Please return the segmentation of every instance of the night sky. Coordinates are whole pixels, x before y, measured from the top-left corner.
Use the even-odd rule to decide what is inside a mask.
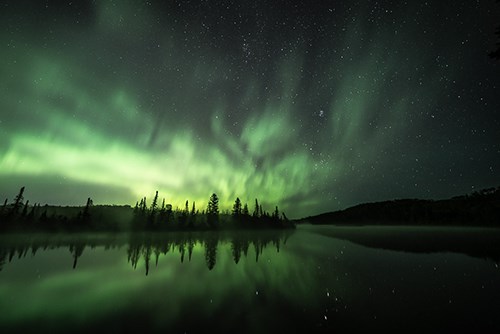
[[[491,1],[279,1],[15,1],[0,2],[0,197],[12,200],[21,186],[26,186],[25,197],[31,202],[65,205],[84,205],[90,195],[96,204],[133,204],[144,195],[151,199],[156,189],[168,202],[181,207],[187,198],[202,210],[213,192],[219,195],[222,209],[229,209],[237,196],[252,207],[255,197],[271,212],[275,205],[294,218],[343,208],[364,202],[401,198],[445,198],[500,184],[500,62],[487,57],[496,45],[495,29],[500,22],[500,4]]]

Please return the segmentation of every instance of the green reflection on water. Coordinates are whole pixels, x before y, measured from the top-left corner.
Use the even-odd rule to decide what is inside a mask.
[[[0,308],[6,310],[0,314],[1,323],[15,325],[38,321],[48,324],[59,322],[78,323],[96,322],[116,314],[148,314],[149,322],[155,327],[174,322],[178,318],[185,318],[190,309],[207,318],[216,316],[228,301],[236,299],[239,308],[227,308],[225,314],[238,313],[240,309],[251,309],[250,305],[280,296],[292,297],[292,291],[302,291],[311,284],[310,276],[303,274],[300,261],[295,261],[293,253],[282,251],[293,231],[275,231],[221,234],[208,232],[161,235],[141,234],[108,239],[91,236],[76,237],[67,236],[57,237],[37,236],[12,238],[9,246],[3,248],[3,262],[7,261],[0,276],[0,290],[5,297],[0,302]]]
[[[317,331],[416,328],[426,330],[436,327],[441,330],[464,328],[496,329],[494,311],[500,308],[500,274],[497,263],[455,253],[414,253],[365,247],[360,244],[380,244],[380,234],[402,238],[397,229],[369,233],[365,230],[303,227],[293,231],[230,233],[201,233],[112,235],[4,236],[0,238],[0,329],[25,330],[34,326],[43,331],[86,331],[104,328],[116,331],[153,331],[165,329],[175,332],[211,330],[244,332]],[[366,241],[370,233],[378,237]]]

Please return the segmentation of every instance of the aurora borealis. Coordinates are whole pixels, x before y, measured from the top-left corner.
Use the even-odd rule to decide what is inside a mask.
[[[26,198],[33,202],[82,206],[90,195],[96,204],[133,204],[142,196],[152,197],[156,189],[169,202],[181,207],[187,198],[203,208],[212,192],[218,193],[223,209],[229,209],[237,196],[250,205],[257,197],[268,211],[276,204],[292,218],[343,208],[363,202],[399,198],[442,198],[499,185],[500,149],[500,120],[499,111],[500,63],[487,57],[495,47],[495,28],[500,18],[500,6],[493,1],[323,1],[256,1],[2,1],[0,7],[0,196],[12,198],[21,186],[26,186]]]

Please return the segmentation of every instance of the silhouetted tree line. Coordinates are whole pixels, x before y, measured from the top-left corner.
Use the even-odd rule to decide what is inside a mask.
[[[133,209],[129,206],[94,206],[92,199],[89,197],[84,207],[71,208],[42,206],[38,203],[31,205],[24,198],[25,187],[22,187],[11,203],[6,198],[0,210],[0,231],[27,230],[70,231],[93,230],[126,230],[131,229],[136,231],[147,230],[182,230],[205,229],[258,228],[289,228],[295,226],[276,207],[272,215],[264,210],[256,198],[254,212],[250,214],[247,203],[243,205],[237,197],[231,212],[220,212],[218,196],[214,193],[210,197],[206,209],[199,212],[194,201],[190,207],[189,201],[185,201],[185,207],[181,209],[175,209],[163,199],[160,204],[158,190],[149,205],[146,196],[137,202]]]
[[[76,215],[70,216],[62,214],[58,214],[54,208],[47,205],[41,206],[38,202],[31,206],[28,200],[24,201],[24,196],[25,188],[23,186],[10,204],[6,198],[0,210],[0,230],[34,229],[55,230],[63,229],[66,230],[77,230],[90,227],[92,220],[91,209],[92,211],[93,202],[91,198],[88,198],[85,206],[78,211]]]
[[[238,264],[242,256],[247,257],[250,249],[254,250],[256,263],[266,247],[273,245],[278,253],[281,246],[285,245],[293,230],[278,231],[254,232],[250,231],[225,235],[220,233],[202,232],[178,232],[166,234],[132,233],[126,238],[91,239],[93,237],[76,237],[64,238],[35,235],[30,240],[25,238],[4,240],[0,244],[0,272],[6,263],[10,262],[15,258],[23,258],[27,256],[35,256],[37,252],[56,248],[67,247],[71,256],[69,263],[74,270],[77,266],[78,260],[86,248],[94,248],[102,245],[107,249],[119,248],[127,244],[127,259],[135,270],[139,264],[143,265],[147,276],[152,265],[157,266],[161,257],[169,254],[179,254],[180,262],[191,261],[195,246],[202,246],[204,250],[204,257],[207,268],[211,270],[215,267],[217,259],[217,250],[220,245],[229,244],[234,262]]]
[[[385,225],[389,224],[426,225],[462,225],[485,226],[500,226],[500,187],[484,189],[473,193],[444,200],[428,200],[408,199],[361,204],[344,210],[328,213],[312,217],[304,218],[302,221],[314,224],[362,224]]]
[[[241,200],[237,197],[230,212],[221,213],[219,209],[219,201],[218,197],[215,193],[210,196],[206,209],[202,211],[197,210],[194,201],[190,209],[189,200],[186,200],[184,208],[173,209],[171,204],[166,204],[164,198],[160,207],[158,204],[158,190],[148,208],[146,196],[137,202],[133,210],[133,229],[140,230],[167,230],[200,229],[217,229],[221,228],[225,229],[236,228],[285,228],[294,227],[294,224],[287,219],[285,214],[280,212],[277,206],[272,214],[264,210],[256,198],[255,203],[255,209],[251,215],[247,204],[242,204]]]

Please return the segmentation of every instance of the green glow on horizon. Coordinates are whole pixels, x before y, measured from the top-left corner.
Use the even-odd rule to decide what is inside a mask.
[[[404,29],[395,34],[391,23],[385,22],[372,31],[361,20],[366,14],[360,9],[359,20],[348,20],[337,28],[325,23],[332,35],[322,33],[309,44],[306,32],[267,43],[266,36],[257,33],[257,26],[248,30],[253,34],[242,46],[230,27],[222,29],[223,34],[212,35],[213,17],[204,26],[188,20],[180,13],[156,11],[157,7],[131,2],[100,1],[94,5],[85,22],[78,25],[53,22],[51,38],[41,39],[31,24],[14,31],[0,31],[0,39],[8,46],[0,49],[0,197],[12,199],[19,187],[26,186],[26,198],[32,202],[49,202],[58,205],[83,205],[89,195],[98,204],[133,204],[145,195],[150,200],[157,189],[167,202],[182,208],[186,200],[195,201],[200,210],[204,209],[210,195],[217,192],[223,210],[229,210],[237,196],[252,209],[256,197],[269,212],[277,205],[290,217],[294,218],[348,206],[364,201],[389,199],[404,196],[429,196],[430,192],[445,193],[465,184],[477,176],[452,181],[445,172],[429,172],[437,169],[433,159],[439,159],[443,171],[451,170],[450,161],[461,148],[462,129],[455,123],[445,135],[440,132],[449,121],[446,110],[467,109],[460,101],[450,105],[445,104],[454,93],[451,87],[442,87],[441,76],[454,82],[459,79],[459,62],[448,61],[456,56],[453,49],[442,50],[437,58],[434,46],[410,47],[409,41],[420,40],[420,27],[412,19],[414,4],[397,8],[398,16],[407,21]],[[486,180],[495,179],[495,161],[483,158],[481,168],[489,168],[487,175],[476,169],[472,172]],[[266,20],[273,23],[274,11]],[[428,154],[438,146],[439,153]],[[487,152],[495,152],[494,143]],[[434,123],[435,113],[441,118]]]
[[[130,194],[121,198],[98,198],[101,203],[133,203],[139,198],[152,195],[156,189],[171,204],[182,207],[186,199],[197,202],[201,211],[212,192],[217,192],[221,201],[222,209],[230,209],[237,195],[252,208],[254,198],[259,198],[270,210],[292,194],[307,193],[307,182],[312,178],[325,178],[332,175],[331,170],[319,170],[303,147],[289,147],[290,142],[298,141],[298,133],[290,130],[293,126],[286,112],[287,100],[281,105],[270,105],[266,107],[264,116],[252,116],[245,123],[240,137],[229,134],[220,120],[223,108],[213,114],[212,130],[218,142],[205,142],[196,138],[196,134],[191,128],[181,128],[164,132],[157,136],[155,148],[146,148],[148,139],[144,134],[153,132],[154,120],[150,117],[144,117],[137,102],[123,89],[109,91],[110,96],[103,95],[98,101],[63,69],[68,66],[38,59],[33,67],[33,77],[43,79],[33,81],[31,88],[33,99],[27,98],[20,110],[28,114],[33,110],[40,125],[38,131],[28,130],[9,133],[9,147],[0,160],[0,175],[34,175],[42,177],[56,173],[62,180],[88,182],[109,187],[126,187]],[[66,109],[52,99],[56,96],[63,100],[62,104],[71,106],[72,113],[68,114]],[[115,136],[116,133],[127,133],[127,129],[134,129],[131,136]],[[255,162],[262,159],[261,171],[256,168]]]
[[[100,84],[96,87],[89,82],[86,73],[67,60],[42,56],[31,59],[23,78],[30,83],[22,104],[16,108],[28,117],[35,117],[38,124],[29,128],[8,132],[9,144],[5,153],[0,159],[0,177],[31,175],[39,177],[56,174],[65,182],[75,181],[129,190],[121,198],[109,197],[104,194],[82,194],[82,199],[90,195],[99,204],[123,203],[134,204],[137,199],[144,196],[151,198],[156,190],[174,206],[183,207],[185,200],[194,201],[202,211],[212,191],[219,195],[222,209],[229,210],[237,195],[252,208],[255,197],[259,199],[269,211],[276,205],[295,216],[303,214],[303,210],[314,207],[322,200],[322,196],[311,191],[315,186],[335,179],[353,164],[354,155],[344,155],[354,147],[358,150],[364,145],[356,141],[363,129],[361,125],[368,113],[368,101],[362,91],[351,97],[353,89],[367,89],[368,82],[356,83],[357,73],[340,81],[338,93],[331,102],[330,115],[331,128],[318,135],[317,142],[327,142],[333,139],[333,146],[315,155],[311,147],[298,145],[302,132],[291,116],[294,109],[293,95],[300,83],[299,71],[302,66],[302,56],[284,58],[276,79],[276,88],[279,98],[255,105],[255,83],[249,84],[243,103],[248,103],[250,111],[247,118],[241,118],[241,133],[233,132],[223,120],[229,108],[218,100],[214,102],[210,125],[212,139],[199,137],[195,129],[188,126],[162,126],[151,146],[149,142],[157,121],[133,96],[131,89],[124,85],[117,87]],[[288,198],[303,197],[302,203],[295,203]],[[389,125],[396,126],[390,119]]]

